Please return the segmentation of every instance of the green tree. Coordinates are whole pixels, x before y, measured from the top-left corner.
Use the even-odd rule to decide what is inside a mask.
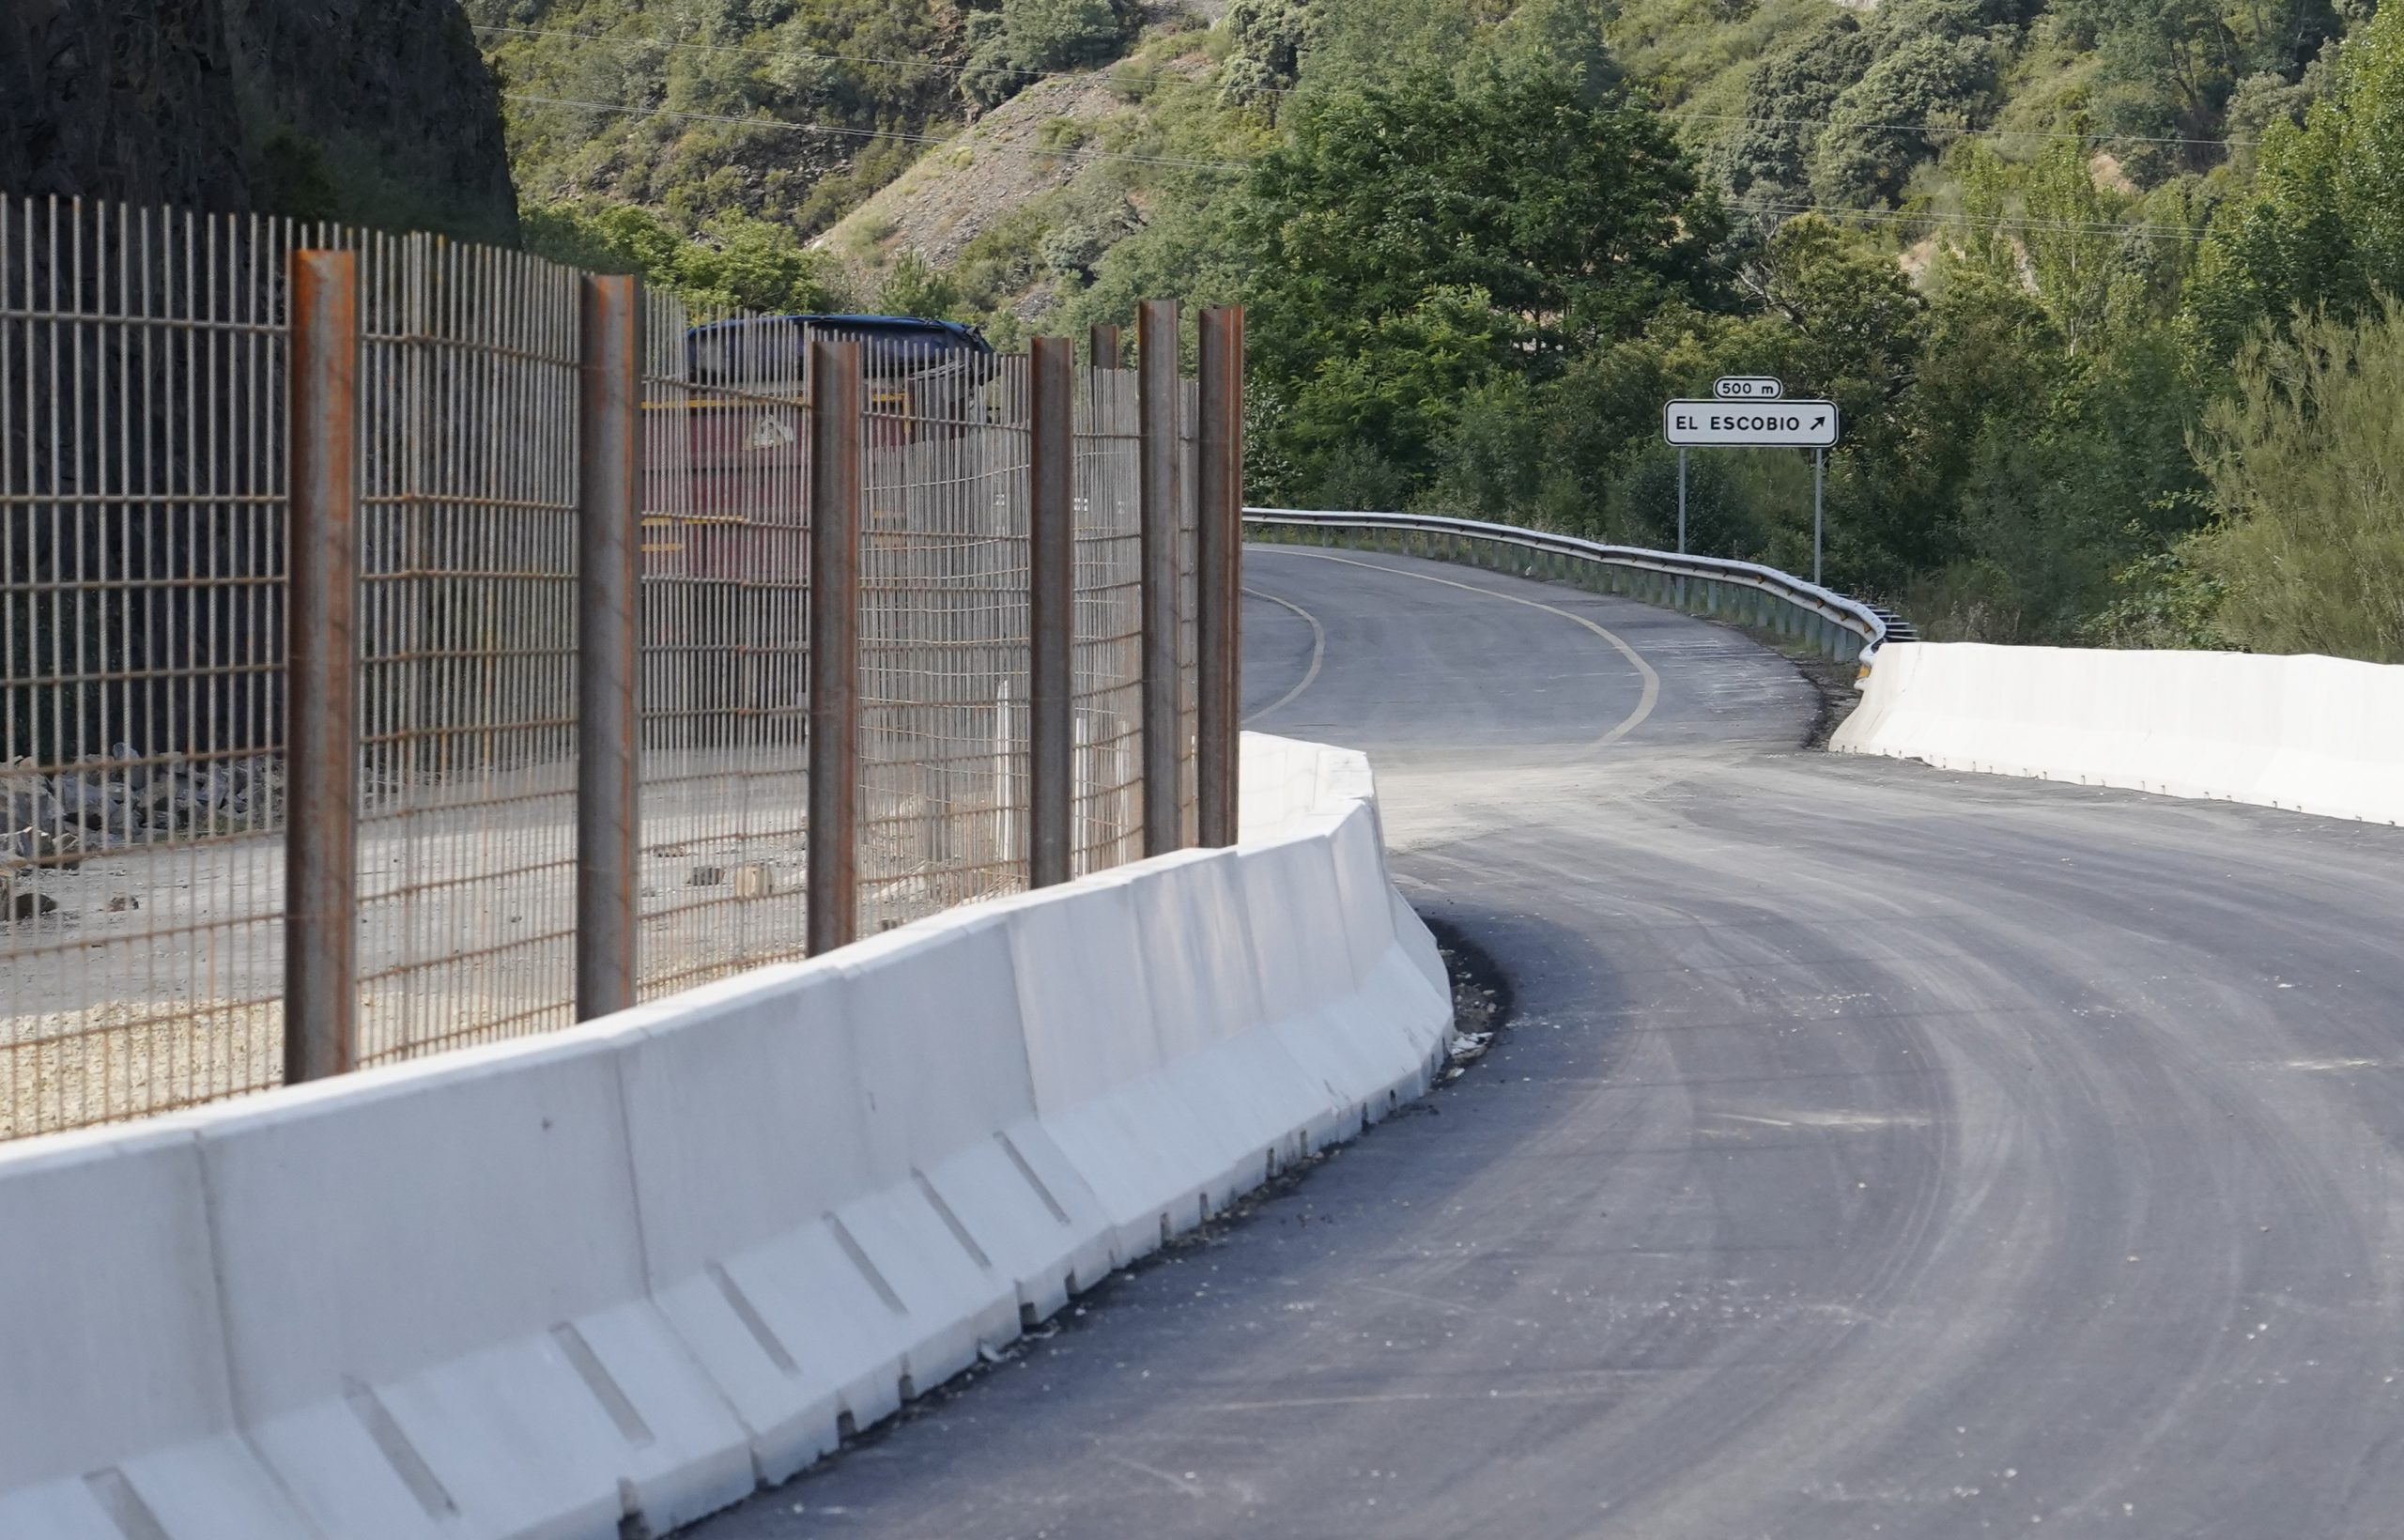
[[[542,207],[595,196],[648,206],[692,230],[729,211],[786,225],[804,238],[818,232],[906,165],[917,150],[906,138],[875,138],[880,131],[920,135],[960,116],[956,68],[963,60],[961,14],[952,5],[894,0],[462,0],[469,22],[482,25],[486,56],[506,84],[510,155],[521,201]],[[848,131],[812,136],[784,125],[823,124]]]
[[[2313,652],[2404,664],[2404,434],[2398,431],[2398,402],[2404,402],[2404,307],[2389,299],[2357,328],[2322,315],[2300,320],[2286,339],[2259,338],[2246,345],[2234,366],[2235,390],[2208,408],[2196,447],[2219,509],[2219,521],[2196,541],[2196,565],[2222,588],[2214,619],[2221,629],[2249,648],[2273,652]]]
[[[1227,103],[1274,110],[1279,96],[1293,87],[1299,78],[1302,55],[1312,38],[1318,14],[1307,0],[1231,0],[1224,23],[1229,39],[1229,53],[1220,71],[1220,93]]]
[[[2051,145],[2027,164],[2007,163],[1985,143],[1966,142],[1947,156],[1947,164],[1962,181],[1964,223],[1953,232],[1966,256],[1992,275],[2031,287],[2072,352],[2099,346],[2112,328],[2131,319],[2143,296],[2146,276],[2132,264],[2119,221],[2126,199],[2099,187],[2084,143],[2070,139]]]
[[[1794,384],[1831,395],[1856,418],[1878,414],[1912,377],[1919,347],[1919,329],[1924,304],[1888,253],[1820,215],[1805,215],[1784,222],[1767,244],[1759,261],[1747,267],[1744,283],[1766,309],[1790,323],[1795,331],[1787,366],[1797,375]]]
[[[1595,100],[1578,72],[1543,67],[1488,73],[1464,86],[1443,72],[1311,102],[1297,115],[1291,141],[1257,162],[1235,230],[1253,272],[1255,371],[1285,402],[1282,452],[1304,473],[1344,446],[1424,479],[1464,389],[1499,371],[1548,378],[1572,355],[1637,332],[1664,301],[1722,300],[1710,254],[1721,219],[1657,117],[1615,93]]]
[[[2273,121],[2258,150],[2259,169],[2252,193],[2221,206],[2199,260],[2190,302],[2196,318],[2216,356],[2229,357],[2254,328],[2266,322],[2282,327],[2295,312],[2325,309],[2342,319],[2369,315],[2375,292],[2404,293],[2404,7],[2390,6],[2339,45],[2329,91],[2312,106],[2301,129],[2284,120]]]
[[[957,283],[914,250],[902,253],[886,274],[877,301],[883,314],[940,319],[960,319],[961,299]]]
[[[560,203],[524,210],[520,219],[527,249],[558,261],[607,271],[632,272],[703,312],[741,309],[778,314],[816,312],[828,309],[833,300],[817,258],[785,227],[731,213],[718,216],[697,238],[686,236],[653,212],[628,204]]]
[[[1820,127],[1841,95],[1863,76],[1875,57],[1875,42],[1849,12],[1832,11],[1784,47],[1764,57],[1749,79],[1741,111],[1742,121],[1718,142],[1712,165],[1732,194],[1773,205],[1798,202],[1806,196],[1808,159]]]
[[[1890,203],[1899,197],[1914,165],[1928,156],[1932,141],[1924,129],[1966,126],[1976,114],[1992,81],[1993,66],[1984,39],[1926,35],[1905,40],[1879,59],[1857,84],[1841,94],[1818,140],[1810,171],[1814,194],[1826,203],[1859,207]]]
[[[1029,71],[1051,71],[1099,62],[1114,54],[1124,37],[1129,20],[1111,0],[1001,0],[1002,32],[1012,62]]]

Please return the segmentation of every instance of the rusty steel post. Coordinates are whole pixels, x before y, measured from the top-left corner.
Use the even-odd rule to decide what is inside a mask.
[[[289,260],[288,586],[286,625],[285,1080],[293,1084],[348,1071],[356,1057],[357,829],[359,768],[357,594],[359,552],[356,402],[358,365],[358,299],[355,257],[348,252],[300,250]]]
[[[1073,419],[1074,400],[1074,348],[1068,338],[1035,338],[1031,344],[1030,466],[1030,688],[1029,883],[1038,887],[1067,881],[1072,875],[1074,627]]]
[[[1200,317],[1197,532],[1198,771],[1198,843],[1205,848],[1236,844],[1239,825],[1240,708],[1243,319],[1241,306],[1203,310]]]
[[[628,277],[586,276],[580,297],[577,912],[576,1016],[581,1022],[626,1009],[635,1004],[637,926],[637,639],[640,404],[636,281]]]
[[[1174,300],[1144,301],[1138,315],[1139,449],[1143,813],[1146,855],[1156,855],[1179,849],[1183,842],[1180,800],[1180,691],[1179,650],[1179,465],[1180,396],[1179,308]]]
[[[1123,348],[1122,329],[1115,324],[1102,323],[1092,326],[1089,336],[1089,366],[1096,369],[1117,369],[1123,367]]]
[[[864,396],[859,343],[814,338],[810,342],[809,400],[810,422],[809,626],[809,795],[807,946],[813,956],[855,940],[858,904],[860,546]]]

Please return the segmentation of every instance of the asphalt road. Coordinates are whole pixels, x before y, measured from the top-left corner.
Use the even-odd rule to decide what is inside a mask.
[[[809,1536],[1613,1536],[1650,1540],[2023,1534],[2272,1539],[2404,1533],[2404,831],[1801,752],[1814,697],[1789,666],[1728,631],[1628,603],[1420,562],[1257,549],[1248,559],[1247,704],[1262,709],[1258,727],[1370,750],[1405,891],[1487,950],[1517,992],[1517,1019],[1483,1064],[1208,1240],[1099,1290],[1059,1333],[790,1486],[700,1528],[703,1540]]]

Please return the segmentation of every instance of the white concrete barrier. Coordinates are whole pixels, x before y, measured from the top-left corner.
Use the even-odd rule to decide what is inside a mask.
[[[2115,651],[1893,642],[1879,652],[1859,707],[1832,738],[1833,750],[1921,760],[1941,767],[2120,787],[2177,796],[2233,800],[2354,820],[2404,824],[2404,668],[2314,655],[2278,656],[2193,652]]]
[[[1339,750],[1246,735],[1244,842],[1233,851],[1183,853],[1037,894],[955,911],[809,962],[761,970],[559,1035],[463,1053],[115,1129],[0,1146],[0,1540],[603,1540],[673,1528],[786,1476],[1061,1306],[1071,1294],[1198,1223],[1296,1158],[1359,1130],[1429,1084],[1449,1033],[1449,992],[1430,938],[1388,883],[1365,761]]]

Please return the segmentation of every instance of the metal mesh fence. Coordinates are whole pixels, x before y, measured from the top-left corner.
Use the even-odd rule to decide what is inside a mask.
[[[276,1084],[281,1074],[281,913],[279,646],[284,448],[277,412],[285,361],[275,280],[296,232],[285,222],[0,198],[0,1138],[126,1116]]]
[[[936,362],[908,346],[878,341],[862,350],[868,399],[863,480],[861,598],[860,934],[871,934],[947,907],[1023,888],[1027,880],[1029,460],[1029,368],[1025,356]]]
[[[1179,394],[1177,507],[1179,511],[1178,608],[1178,660],[1180,840],[1189,846],[1199,839],[1199,771],[1198,747],[1200,703],[1197,685],[1199,649],[1198,548],[1200,390],[1196,381],[1180,381]]]
[[[367,1064],[568,1024],[576,1011],[579,273],[513,252],[288,223],[0,197],[0,1139],[139,1116],[278,1085],[284,1077],[287,256],[303,246],[349,248],[359,263],[358,949],[354,1061]],[[786,317],[693,317],[659,296],[643,304],[638,675],[638,991],[648,998],[807,951],[810,387],[806,329]],[[865,934],[1027,883],[1030,380],[1025,358],[903,340],[866,343],[861,505],[858,931]],[[1085,372],[1076,388],[1075,869],[1094,870],[1142,855],[1137,389],[1132,370]],[[1188,383],[1179,447],[1179,794],[1191,837],[1194,790],[1194,391]]]
[[[745,317],[715,317],[697,327],[673,299],[654,295],[645,303],[639,700],[641,722],[638,989],[647,998],[806,952],[808,514],[807,348],[797,332],[778,346],[735,346]]]
[[[517,254],[412,236],[360,239],[360,683],[362,773],[358,1062],[366,1064],[570,1024],[573,985],[578,273]]]
[[[1142,657],[1139,392],[1134,372],[1112,368],[1082,372],[1075,396],[1075,603],[1074,716],[1076,795],[1072,839],[1073,869],[1082,875],[1143,856],[1141,736]]]

